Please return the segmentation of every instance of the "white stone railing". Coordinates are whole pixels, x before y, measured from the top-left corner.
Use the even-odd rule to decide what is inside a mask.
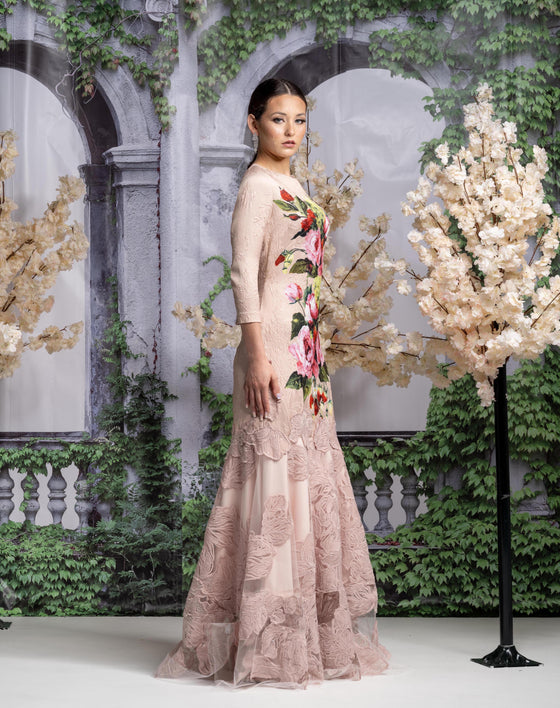
[[[426,511],[425,498],[421,493],[418,481],[418,470],[404,468],[400,475],[391,475],[384,473],[378,474],[379,486],[374,482],[368,486],[353,483],[354,493],[365,530],[382,537],[388,536],[400,526],[411,526],[418,515]],[[530,468],[528,464],[510,459],[510,481],[512,493],[527,486],[535,492],[536,496],[524,499],[519,505],[518,511],[530,513],[533,518],[545,518],[552,519],[554,515],[547,502],[546,490],[543,482],[536,480],[525,486],[524,477]],[[379,439],[402,440],[413,436],[414,432],[386,433],[378,435],[365,433],[340,433],[339,438],[342,445],[355,442],[366,447],[374,446]],[[430,495],[439,493],[445,485],[458,490],[462,483],[462,470],[454,469],[447,473],[439,475],[430,491]],[[371,469],[366,471],[366,476],[370,479],[375,479],[375,474]],[[493,457],[489,464],[494,464]]]
[[[4,464],[0,465],[0,525],[13,521],[28,521],[33,524],[42,525],[61,523],[64,528],[81,529],[91,524],[92,515],[99,519],[110,519],[111,504],[107,502],[94,502],[89,493],[87,477],[89,465],[82,461],[73,461],[68,466],[57,467],[49,462],[40,463],[40,467],[23,469]],[[29,434],[10,437],[4,435],[0,441],[3,448],[17,449],[29,444],[32,439],[33,448],[46,453],[37,457],[48,461],[48,451],[64,449],[64,442],[81,442],[81,434],[62,434],[58,438],[40,439]],[[29,496],[24,505],[24,492],[29,489]]]

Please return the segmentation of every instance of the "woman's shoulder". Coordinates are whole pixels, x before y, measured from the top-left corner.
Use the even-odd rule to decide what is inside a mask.
[[[261,189],[270,192],[275,185],[275,179],[273,173],[257,164],[254,163],[248,167],[242,178],[240,185],[240,189],[242,188]]]

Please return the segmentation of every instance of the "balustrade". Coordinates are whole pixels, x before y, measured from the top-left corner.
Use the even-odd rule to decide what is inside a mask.
[[[13,519],[15,508],[15,501],[23,501],[21,508],[26,521],[35,524],[37,520],[37,515],[46,508],[51,515],[47,523],[67,525],[63,523],[63,517],[69,508],[74,510],[78,519],[77,529],[81,530],[88,526],[90,517],[94,508],[99,518],[109,520],[111,515],[111,501],[93,500],[89,492],[88,473],[89,465],[82,460],[75,460],[65,467],[57,466],[50,463],[40,464],[39,468],[11,466],[4,464],[0,467],[0,526]],[[33,447],[44,452],[43,459],[48,459],[48,451],[64,449],[62,442],[55,439],[33,441]],[[29,439],[19,437],[15,439],[8,439],[5,448],[20,448],[30,443]],[[18,492],[15,480],[18,475],[23,475],[20,484],[23,494]],[[46,490],[42,490],[39,480],[40,476],[47,477]],[[77,471],[77,477],[69,489],[68,480],[76,476]],[[76,440],[70,436],[69,441]]]
[[[21,487],[23,491],[28,490],[28,498],[23,506],[23,513],[26,520],[35,525],[38,513],[46,507],[54,524],[64,524],[63,517],[69,508],[73,508],[78,519],[77,530],[87,527],[93,511],[98,519],[107,520],[111,518],[111,501],[92,499],[89,493],[87,477],[88,465],[82,461],[76,461],[74,465],[63,467],[46,464],[43,470],[10,468],[5,465],[0,468],[0,525],[7,523],[13,516],[15,508],[14,500],[22,494],[16,495],[14,476],[16,472],[22,474]],[[389,536],[399,525],[412,526],[421,504],[417,472],[411,468],[402,470],[396,476],[383,472],[377,474],[377,484],[366,488],[367,477],[353,482],[356,504],[366,532],[370,531],[381,537]],[[453,470],[446,475],[441,475],[428,491],[428,495],[437,494],[443,487],[448,485],[458,489],[461,483],[461,470]],[[535,516],[550,516],[551,512],[546,504],[545,493],[539,488],[540,497],[536,500],[527,500],[523,509]],[[363,517],[372,511],[371,501],[376,511],[376,523],[369,529]],[[60,449],[62,445],[54,441],[37,441],[36,445]],[[46,475],[48,494],[41,491],[38,475]],[[400,520],[395,512],[393,495],[402,509]],[[26,444],[24,440],[10,443],[10,447]],[[77,470],[77,477],[69,489],[68,479],[76,475]],[[368,476],[374,476],[371,470]]]

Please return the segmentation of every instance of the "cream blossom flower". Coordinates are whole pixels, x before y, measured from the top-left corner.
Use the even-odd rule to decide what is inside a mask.
[[[427,340],[426,351],[424,337],[418,332],[401,334],[395,325],[386,320],[392,307],[392,299],[388,293],[394,282],[399,295],[406,295],[412,291],[407,281],[396,277],[405,275],[409,267],[404,259],[393,260],[388,253],[385,238],[390,226],[390,214],[383,213],[374,218],[363,215],[359,219],[359,229],[363,234],[349,263],[331,272],[330,265],[336,252],[334,232],[348,221],[357,197],[362,193],[361,181],[364,174],[356,159],[346,162],[343,171],[336,169],[329,175],[323,162],[316,160],[311,164],[308,144],[304,141],[292,163],[293,175],[307,186],[307,190],[316,202],[326,210],[330,224],[330,236],[323,249],[321,294],[319,300],[318,292],[307,296],[303,303],[303,290],[295,284],[287,284],[286,292],[290,303],[300,302],[306,322],[311,322],[319,314],[319,333],[326,362],[330,372],[342,367],[358,366],[375,376],[378,385],[407,385],[413,373],[423,373],[439,384],[450,382],[439,372],[437,356],[442,353],[432,339]],[[240,338],[240,329],[214,318],[205,318],[200,308],[182,306],[178,302],[172,312],[201,338],[201,344],[206,349],[227,346],[236,346]],[[314,357],[309,327],[305,325],[290,346],[298,362],[298,372],[305,376],[312,372]],[[321,245],[318,232],[310,232],[305,243],[307,256],[314,262],[319,262]],[[429,183],[427,179],[418,198],[425,201],[429,194]],[[293,256],[286,256],[281,268],[287,273],[291,268]],[[434,215],[446,226],[450,219],[434,209]],[[317,136],[310,134],[309,144],[317,143]],[[322,360],[322,352],[315,352],[316,361]]]
[[[560,244],[559,222],[544,199],[542,182],[547,170],[546,151],[535,145],[533,160],[522,166],[522,150],[513,147],[517,134],[516,125],[493,118],[491,87],[485,84],[478,88],[475,102],[464,106],[465,123],[470,143],[451,156],[442,148],[436,153],[442,164],[432,163],[426,172],[430,179],[421,176],[417,189],[408,193],[402,212],[415,217],[408,239],[427,269],[424,278],[414,274],[417,303],[443,341],[445,354],[453,364],[448,370],[455,380],[469,371],[474,377],[482,404],[488,406],[493,400],[493,383],[499,368],[510,358],[536,358],[546,346],[560,342],[560,277],[551,275],[550,266]],[[449,217],[454,217],[460,233],[458,237]],[[443,204],[428,201],[430,194],[440,199]],[[543,278],[546,285],[537,285]]]
[[[76,345],[84,323],[78,322],[61,328],[49,326],[40,334],[24,338],[24,333],[28,334],[34,331],[41,315],[52,308],[55,299],[46,292],[55,284],[59,271],[71,269],[75,262],[85,258],[89,245],[81,225],[76,220],[71,224],[66,223],[70,213],[69,204],[85,194],[84,181],[74,176],[61,176],[57,190],[57,198],[49,203],[43,216],[23,224],[13,221],[11,214],[18,206],[4,195],[4,187],[0,191],[0,295],[2,303],[0,310],[0,378],[11,376],[20,363],[21,355],[25,349],[35,350],[44,346],[49,354]],[[14,157],[19,154],[15,146],[16,135],[13,130],[0,131],[0,182],[4,181],[15,172]]]

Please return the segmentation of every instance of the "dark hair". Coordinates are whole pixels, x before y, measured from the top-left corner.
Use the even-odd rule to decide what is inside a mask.
[[[266,109],[269,99],[275,96],[288,94],[297,96],[303,100],[307,109],[307,101],[305,95],[299,86],[292,82],[286,79],[274,78],[269,78],[261,82],[254,90],[250,98],[248,109],[248,115],[253,114],[256,120],[260,119]],[[256,154],[249,164],[248,167],[253,163],[256,158]]]

